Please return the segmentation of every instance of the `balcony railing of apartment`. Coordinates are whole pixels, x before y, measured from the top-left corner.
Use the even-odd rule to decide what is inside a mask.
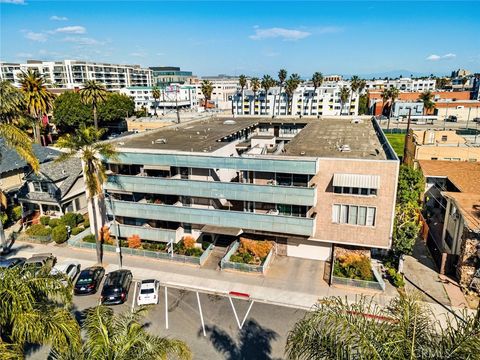
[[[133,235],[137,235],[143,240],[148,240],[162,242],[171,242],[178,243],[182,238],[184,234],[184,231],[182,227],[180,227],[175,230],[156,228],[152,227],[129,225],[121,224],[117,223],[111,225],[110,229],[110,233],[115,236],[117,235],[123,238],[127,238]]]
[[[114,200],[112,203],[115,216],[120,216],[145,219],[169,221],[218,226],[230,227],[278,233],[292,234],[306,236],[312,236],[314,229],[315,216],[308,218],[267,214],[262,214],[246,212],[188,207],[173,205],[153,204]],[[113,214],[110,203],[107,203],[107,213]]]

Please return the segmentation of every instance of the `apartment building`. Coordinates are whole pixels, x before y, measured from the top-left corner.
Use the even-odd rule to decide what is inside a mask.
[[[138,65],[124,65],[83,61],[70,60],[56,61],[46,61],[28,60],[27,63],[20,64],[0,63],[0,79],[12,81],[15,85],[19,85],[19,77],[22,71],[26,71],[29,69],[35,70],[44,75],[47,82],[54,88],[69,89],[81,88],[83,84],[86,80],[95,80],[104,84],[110,90],[116,90],[130,86],[152,86],[152,70],[143,68]]]
[[[154,87],[128,87],[120,89],[119,92],[128,96],[134,100],[136,110],[146,109],[149,114],[153,115],[156,108],[157,114],[164,114],[177,108],[184,109],[196,109],[198,105],[196,87],[188,85],[173,84],[168,86],[159,87],[160,95],[160,99],[154,99],[152,91]]]
[[[152,67],[148,68],[152,71],[152,84],[161,87],[168,86],[172,84],[192,84],[196,78],[191,71],[180,70],[180,67],[168,66],[164,66],[160,67]]]
[[[107,161],[110,174],[104,187],[107,197],[106,205],[107,222],[115,217],[118,224],[110,227],[111,232],[125,238],[136,234],[143,240],[177,243],[186,233],[198,240],[201,236],[234,240],[237,236],[275,240],[279,254],[297,257],[324,260],[329,259],[334,244],[350,245],[355,247],[388,249],[391,245],[396,188],[399,164],[398,159],[375,120],[357,121],[342,119],[265,119],[250,117],[246,118],[210,118],[173,125],[115,140],[120,157]]]
[[[384,80],[380,79],[376,80],[367,80],[365,89],[369,91],[376,90],[381,91],[384,89],[395,88],[401,91],[409,92],[413,92],[434,91],[436,88],[436,80],[430,78],[424,79],[402,78],[396,79],[390,79]]]
[[[201,88],[201,82],[206,79],[212,83],[213,89],[210,101],[215,108],[222,110],[232,110],[232,98],[237,92],[239,88],[239,81],[237,77],[221,76],[210,76],[208,77],[203,77],[199,79],[195,86],[197,90],[197,98],[199,99],[199,103],[202,107],[204,102],[204,97]]]
[[[462,135],[452,130],[410,130],[406,145],[407,152],[405,162],[410,165],[415,165],[420,160],[444,160],[476,162],[480,162],[480,136],[472,135]]]
[[[328,116],[351,115],[357,115],[359,98],[358,94],[352,92],[346,102],[342,103],[340,97],[340,90],[342,86],[348,86],[349,82],[335,82],[337,83],[324,84],[315,91],[313,86],[309,85],[300,85],[294,93],[291,101],[291,114],[290,112],[287,95],[277,87],[270,89],[266,95],[261,89],[255,95],[251,89],[238,92],[233,96],[232,101],[233,113],[237,115],[266,115],[270,116],[277,115]]]

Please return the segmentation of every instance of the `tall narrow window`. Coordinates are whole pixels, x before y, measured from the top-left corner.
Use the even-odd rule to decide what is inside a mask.
[[[349,206],[348,217],[348,224],[355,225],[357,224],[357,215],[358,207],[356,206]]]
[[[369,226],[374,226],[375,224],[375,208],[369,207],[367,210],[366,225]]]

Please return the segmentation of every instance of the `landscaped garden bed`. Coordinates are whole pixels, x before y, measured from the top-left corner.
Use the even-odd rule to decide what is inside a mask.
[[[80,214],[74,213],[68,213],[59,218],[51,218],[47,216],[42,216],[40,219],[40,223],[29,226],[24,233],[19,239],[21,240],[34,241],[43,243],[47,243],[54,240],[57,244],[61,244],[68,240],[70,235],[77,235],[90,226],[88,220]]]
[[[240,241],[233,243],[221,261],[221,269],[228,269],[251,272],[265,273],[273,258],[275,250],[275,244],[273,241],[263,240],[256,240],[241,238]]]

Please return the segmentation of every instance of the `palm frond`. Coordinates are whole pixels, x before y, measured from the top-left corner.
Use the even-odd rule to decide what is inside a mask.
[[[39,162],[35,155],[33,151],[32,142],[28,135],[14,125],[7,123],[0,123],[0,136],[4,139],[7,146],[15,150],[32,168],[35,172],[39,172]]]

